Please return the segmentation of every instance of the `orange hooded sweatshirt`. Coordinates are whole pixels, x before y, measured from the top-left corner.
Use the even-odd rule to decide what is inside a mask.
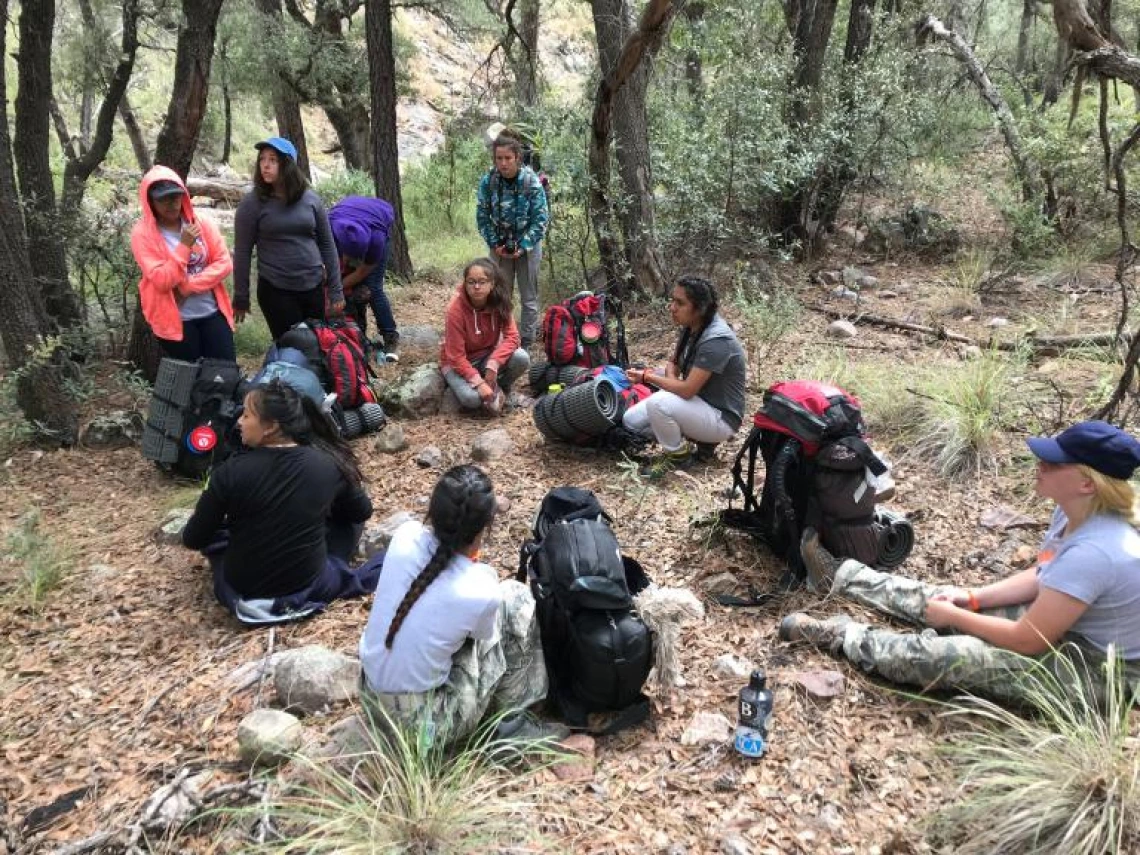
[[[201,228],[198,248],[206,257],[206,267],[199,273],[191,277],[186,272],[192,249],[180,242],[170,250],[159,227],[148,197],[149,188],[157,181],[172,181],[185,188],[185,184],[177,173],[165,166],[155,166],[144,175],[139,187],[141,216],[132,229],[131,246],[134,257],[143,274],[138,286],[143,314],[157,338],[180,342],[183,336],[178,297],[212,291],[220,311],[233,329],[233,310],[225,282],[233,268],[231,256],[216,225],[208,219],[197,219],[188,194],[183,193],[181,214],[183,222],[197,222]]]
[[[496,371],[507,362],[520,345],[521,338],[513,316],[504,324],[499,312],[486,309],[476,310],[471,304],[461,282],[447,308],[444,337],[441,346],[440,369],[450,367],[462,376],[475,388],[482,382],[482,375],[471,363],[490,354],[485,367]]]

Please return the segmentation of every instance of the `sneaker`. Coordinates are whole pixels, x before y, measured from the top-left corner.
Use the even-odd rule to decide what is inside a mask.
[[[841,652],[847,627],[853,622],[851,617],[844,615],[838,615],[822,620],[814,619],[803,613],[794,613],[785,617],[780,623],[778,633],[780,639],[788,642],[805,641],[832,654],[837,654]]]
[[[384,361],[388,363],[397,363],[399,360],[398,352],[400,336],[398,332],[383,333],[382,342],[383,340]]]
[[[531,744],[540,743],[551,744],[566,738],[571,734],[570,728],[562,723],[542,721],[531,713],[522,713],[501,719],[492,738],[494,742],[505,742]]]
[[[807,526],[801,535],[800,553],[807,572],[807,583],[809,590],[816,592],[828,592],[832,587],[836,573],[842,561],[834,556],[822,545],[818,532],[813,528]]]
[[[687,469],[695,460],[695,453],[692,445],[686,441],[681,447],[673,451],[666,451],[650,459],[639,468],[639,474],[643,477],[654,479],[662,477],[670,471]]]
[[[696,461],[702,463],[710,463],[715,461],[715,451],[717,447],[717,443],[707,443],[697,442],[695,445],[695,451],[694,456]]]

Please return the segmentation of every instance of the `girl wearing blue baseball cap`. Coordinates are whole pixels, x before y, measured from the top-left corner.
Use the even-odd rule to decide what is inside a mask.
[[[322,200],[311,188],[296,164],[297,151],[291,140],[273,136],[257,144],[258,156],[253,172],[254,189],[243,197],[235,216],[234,277],[234,315],[240,323],[250,309],[250,273],[254,249],[258,260],[257,300],[274,340],[306,318],[322,319],[343,314],[344,304],[339,257]]]
[[[1015,678],[1032,670],[1038,660],[1049,666],[1058,653],[1078,658],[1095,688],[1106,656],[1121,657],[1130,685],[1140,687],[1140,541],[1134,509],[1137,497],[1129,480],[1140,463],[1140,442],[1121,429],[1099,420],[1074,425],[1053,438],[1029,438],[1027,445],[1036,458],[1036,493],[1057,504],[1034,565],[998,582],[975,589],[935,586],[877,571],[851,560],[841,561],[825,551],[814,531],[806,530],[801,549],[812,586],[868,605],[893,617],[941,632],[901,633],[876,629],[841,615],[820,621],[796,613],[783,619],[779,634],[786,640],[804,640],[846,657],[866,670],[895,681],[930,688],[954,687],[1001,697],[1019,698],[1024,684]]]

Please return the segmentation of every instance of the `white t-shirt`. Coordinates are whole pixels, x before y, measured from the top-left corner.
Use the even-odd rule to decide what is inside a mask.
[[[1069,535],[1061,537],[1068,520],[1058,507],[1042,544],[1038,577],[1039,586],[1065,593],[1089,606],[1071,629],[1104,652],[1111,642],[1125,660],[1140,660],[1140,533],[1122,517],[1102,513],[1088,519]]]
[[[369,687],[375,692],[394,693],[426,692],[445,684],[452,665],[452,658],[468,638],[491,639],[495,636],[501,600],[497,576],[491,567],[458,554],[425,590],[408,612],[389,650],[384,642],[397,608],[422,568],[426,566],[437,545],[434,533],[418,521],[409,521],[396,530],[385,557],[372,609],[359,646],[362,668]]]
[[[188,321],[209,317],[218,311],[218,305],[213,292],[203,292],[182,297],[176,293],[181,320]],[[198,239],[191,249],[187,265],[187,276],[198,275],[206,266],[206,259],[202,240]],[[169,249],[174,251],[181,239],[181,231],[174,231],[159,227]]]

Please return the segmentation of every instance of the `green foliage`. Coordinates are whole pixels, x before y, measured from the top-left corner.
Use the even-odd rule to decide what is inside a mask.
[[[73,566],[73,557],[69,551],[39,531],[41,519],[39,510],[33,510],[21,518],[15,531],[7,535],[5,565],[15,565],[18,571],[12,588],[16,597],[34,613],[39,613],[44,606],[48,595],[60,585]]]
[[[428,724],[408,728],[394,723],[382,710],[369,715],[362,715],[361,744],[348,755],[318,760],[296,757],[302,773],[269,809],[271,818],[285,831],[281,839],[255,850],[268,853],[316,855],[320,853],[445,853],[502,851],[536,844],[537,828],[526,818],[533,807],[534,786],[520,782],[515,774],[496,767],[506,760],[523,760],[543,766],[560,759],[560,755],[541,745],[496,748],[487,740],[498,720],[492,720],[471,743],[449,751],[431,738]]]
[[[321,198],[326,208],[330,208],[346,197],[352,195],[370,197],[375,195],[375,185],[370,175],[365,172],[348,169],[337,171],[317,182],[313,188]]]
[[[741,268],[736,274],[732,296],[733,302],[746,328],[746,334],[742,338],[749,350],[749,365],[766,365],[781,341],[798,326],[801,319],[802,310],[798,300],[791,291],[779,282],[767,289],[763,288],[755,275]]]
[[[235,326],[234,333],[235,350],[238,355],[259,359],[263,357],[272,342],[272,337],[263,316],[258,312],[248,314],[244,322]]]
[[[1039,663],[1033,669],[1027,693],[1031,713],[1026,717],[989,701],[970,697],[952,703],[948,715],[972,723],[976,728],[946,740],[944,749],[961,784],[929,824],[932,841],[960,855],[1004,852],[1084,855],[1135,852],[1140,844],[1140,762],[1135,749],[1130,708],[1133,697],[1121,661],[1111,656],[1099,678],[1107,685],[1107,696],[1098,702],[1079,688],[1090,683],[1089,666],[1057,655],[1057,673]]]

